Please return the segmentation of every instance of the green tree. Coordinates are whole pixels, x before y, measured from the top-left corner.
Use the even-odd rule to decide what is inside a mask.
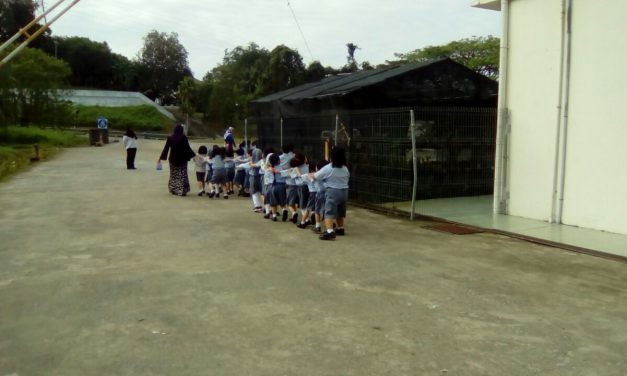
[[[63,61],[50,56],[39,50],[31,48],[26,48],[17,56],[0,70],[0,110],[3,124],[18,123],[22,125],[35,124],[42,125],[46,124],[53,125],[69,120],[69,107],[58,100],[59,90],[67,87],[67,81],[71,72],[69,66]]]
[[[305,71],[305,77],[304,82],[314,82],[322,79],[327,75],[327,71],[323,65],[318,61],[314,61],[308,65]]]
[[[194,116],[193,115],[195,111],[195,106],[194,102],[195,100],[197,87],[194,78],[188,76],[183,79],[180,83],[178,87],[177,95],[179,102],[179,107],[186,116],[186,130],[188,134],[191,126],[190,121],[190,116]]]
[[[297,50],[292,49],[284,45],[280,45],[271,50],[269,64],[263,77],[262,83],[259,94],[265,95],[287,89],[303,83],[305,75],[305,69],[302,57]]]
[[[457,62],[479,73],[494,79],[498,79],[499,69],[499,57],[500,39],[491,35],[486,37],[473,37],[451,42],[445,45],[437,46],[430,46],[412,51],[404,54],[396,52],[395,56],[400,59],[400,62],[419,62],[448,57]]]
[[[143,80],[142,87],[146,88],[145,93],[152,99],[161,98],[164,103],[169,103],[174,101],[174,97],[179,83],[183,80],[185,76],[192,76],[188,63],[188,53],[178,39],[178,34],[174,33],[167,34],[153,30],[144,37],[144,44],[139,56],[139,60],[143,70],[140,74]]]
[[[69,82],[74,86],[105,89],[111,89],[114,81],[114,56],[106,42],[95,42],[83,37],[55,37],[54,41],[57,45],[56,51],[58,58],[65,60],[70,66],[72,70],[72,75]],[[54,56],[54,51],[50,54]]]
[[[32,0],[0,0],[0,41],[3,42],[10,38],[35,18],[35,12],[39,6],[37,2]],[[48,29],[41,35],[30,43],[30,47],[44,49],[52,45],[52,41],[50,37],[51,31]],[[41,27],[41,24],[36,24],[29,30],[31,33]],[[22,36],[17,40],[18,44],[25,40],[26,36]]]
[[[207,117],[215,123],[226,124],[244,117],[247,113],[247,103],[257,97],[261,91],[263,76],[267,69],[270,59],[270,52],[254,43],[250,43],[247,47],[239,46],[230,51],[225,51],[225,55],[221,64],[206,75],[200,86],[205,88],[205,93],[210,95]]]

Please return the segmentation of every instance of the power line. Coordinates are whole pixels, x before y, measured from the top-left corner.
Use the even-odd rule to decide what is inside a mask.
[[[301,28],[295,13],[291,5],[289,0],[287,0],[287,4],[292,14],[300,33],[304,41],[306,47],[310,55],[311,59],[311,62],[315,60],[312,53],[304,34]]]

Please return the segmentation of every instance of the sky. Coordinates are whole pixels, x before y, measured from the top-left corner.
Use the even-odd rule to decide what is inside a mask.
[[[299,51],[306,65],[317,59],[325,66],[339,68],[347,63],[347,43],[354,43],[360,48],[355,53],[356,62],[369,61],[373,66],[395,58],[394,53],[405,53],[431,45],[441,45],[452,41],[475,36],[500,36],[500,12],[470,7],[471,0],[289,0],[177,0],[82,0],[51,26],[53,35],[86,37],[97,42],[106,42],[112,51],[132,59],[137,56],[143,45],[143,38],[152,30],[167,33],[175,32],[188,53],[188,63],[195,77],[199,79],[222,62],[225,51],[254,42],[261,47],[271,50],[281,43]],[[44,6],[51,7],[57,0],[44,0]],[[56,11],[63,9],[65,2]]]

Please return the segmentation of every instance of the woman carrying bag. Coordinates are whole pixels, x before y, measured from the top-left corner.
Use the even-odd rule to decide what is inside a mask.
[[[174,129],[173,133],[168,137],[165,145],[157,164],[159,166],[161,160],[168,160],[170,173],[168,185],[168,189],[171,194],[181,196],[185,196],[190,190],[190,186],[187,169],[188,161],[196,155],[190,146],[187,138],[184,133],[183,125],[177,124]]]

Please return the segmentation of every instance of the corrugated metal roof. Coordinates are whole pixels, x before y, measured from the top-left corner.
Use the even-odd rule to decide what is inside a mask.
[[[426,62],[416,63],[395,67],[387,67],[371,70],[361,71],[346,75],[339,75],[327,77],[319,81],[302,85],[266,96],[252,102],[263,103],[272,102],[277,100],[288,101],[295,101],[306,99],[318,98],[328,96],[344,95],[362,88],[380,83],[392,78],[414,70],[420,69],[448,59],[442,59]]]

